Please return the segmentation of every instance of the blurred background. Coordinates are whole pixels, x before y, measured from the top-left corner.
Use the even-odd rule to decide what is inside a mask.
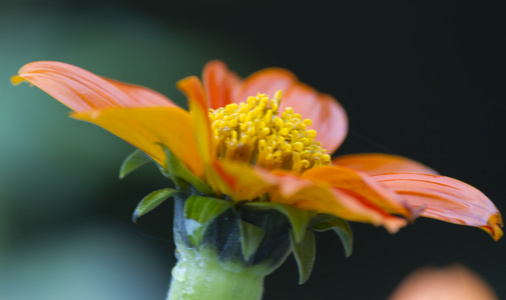
[[[67,118],[68,109],[36,88],[11,86],[9,79],[25,63],[38,60],[56,60],[74,64],[101,75],[146,86],[161,92],[184,106],[184,98],[175,88],[175,82],[184,76],[200,74],[202,66],[211,59],[222,59],[242,77],[264,67],[277,66],[290,69],[304,82],[337,98],[348,111],[351,131],[339,154],[363,152],[383,152],[406,156],[423,162],[444,174],[472,184],[491,198],[502,212],[506,213],[504,136],[506,108],[504,81],[506,23],[498,1],[315,1],[286,5],[269,3],[261,6],[200,1],[186,3],[158,0],[132,1],[97,0],[79,1],[0,0],[0,300],[52,299],[74,299],[123,300],[164,299],[175,259],[171,232],[172,204],[167,202],[134,225],[131,221],[131,213],[140,199],[153,190],[166,187],[168,183],[153,166],[145,167],[122,180],[118,180],[118,167],[133,148],[100,128]],[[500,297],[506,299],[506,245],[503,239],[496,244],[484,231],[425,219],[420,219],[394,236],[370,225],[354,224],[355,252],[346,260],[340,242],[330,233],[317,234],[317,259],[310,281],[298,287],[296,266],[292,257],[277,271],[267,278],[265,299],[386,299],[403,277],[419,267],[460,263],[472,269],[490,283]]]

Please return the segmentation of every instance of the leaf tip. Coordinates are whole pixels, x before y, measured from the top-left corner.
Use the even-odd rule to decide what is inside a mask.
[[[149,212],[157,207],[166,200],[176,194],[179,191],[169,188],[158,190],[151,193],[142,199],[136,207],[132,216],[132,221],[136,224],[137,219],[141,216]]]
[[[139,216],[139,214],[137,210],[136,209],[132,215],[132,221],[136,226],[137,224],[137,220]]]
[[[143,151],[142,151],[138,149],[132,153],[125,159],[120,167],[119,174],[119,179],[122,179],[135,170],[151,161],[150,157],[146,155]]]

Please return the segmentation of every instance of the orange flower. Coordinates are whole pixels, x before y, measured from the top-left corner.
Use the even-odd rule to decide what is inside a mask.
[[[160,165],[165,165],[166,154],[160,144],[166,146],[192,174],[201,179],[217,194],[235,201],[268,201],[292,206],[300,210],[329,214],[348,220],[382,225],[392,233],[407,224],[406,219],[413,219],[419,215],[459,224],[479,227],[487,231],[497,241],[502,235],[502,218],[494,204],[480,191],[460,181],[439,175],[433,170],[419,163],[402,157],[382,154],[362,154],[342,156],[331,161],[329,153],[334,152],[345,138],[347,131],[347,119],[345,111],[332,96],[322,94],[302,83],[289,71],[277,68],[263,69],[242,80],[218,60],[206,64],[203,73],[203,83],[195,76],[187,77],[176,85],[189,98],[189,112],[178,107],[167,98],[149,89],[100,77],[77,67],[58,62],[41,61],[25,65],[12,80],[15,84],[25,80],[37,86],[73,110],[72,117],[93,123],[106,129],[144,152]]]
[[[499,300],[494,291],[487,282],[486,282],[471,270],[464,266],[456,264],[442,268],[425,267],[415,271],[402,281],[390,297],[389,300],[422,300],[426,299],[443,300]]]

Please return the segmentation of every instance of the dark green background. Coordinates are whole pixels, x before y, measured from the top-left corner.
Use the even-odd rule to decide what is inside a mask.
[[[0,1],[0,298],[4,300],[49,299],[86,299],[113,300],[164,299],[174,261],[170,229],[172,207],[168,203],[133,226],[130,216],[138,200],[151,191],[168,185],[154,167],[148,167],[120,181],[116,171],[124,158],[133,148],[99,128],[66,118],[68,109],[35,88],[11,86],[9,79],[25,63],[37,60],[56,60],[75,64],[98,74],[150,87],[183,104],[184,99],[174,86],[177,80],[188,75],[198,75],[206,61],[217,58],[225,61],[242,76],[264,67],[279,66],[292,70],[304,82],[339,99],[349,114],[351,131],[339,153],[384,152],[407,156],[423,162],[444,174],[472,184],[489,196],[502,211],[506,212],[504,137],[506,107],[504,83],[505,23],[499,1],[317,1],[257,5],[199,1],[188,3],[163,1],[26,1]],[[297,271],[292,258],[280,269],[267,278],[265,299],[385,299],[402,278],[417,268],[428,265],[441,266],[456,262],[466,265],[484,277],[502,298],[506,298],[506,247],[504,241],[495,242],[481,230],[420,219],[394,236],[369,225],[353,224],[356,239],[354,255],[345,260],[339,241],[331,234],[317,234],[317,261],[311,278],[304,286],[297,286]]]

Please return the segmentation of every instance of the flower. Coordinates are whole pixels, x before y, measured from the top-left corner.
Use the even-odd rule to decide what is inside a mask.
[[[497,300],[498,298],[494,291],[489,284],[471,270],[464,266],[458,264],[454,264],[443,268],[426,267],[416,270],[401,282],[390,297],[389,300],[416,300],[429,299],[460,300]]]
[[[167,153],[161,145],[169,149],[199,182],[203,181],[213,195],[236,202],[268,202],[291,206],[300,211],[332,215],[347,220],[381,225],[393,233],[419,215],[458,224],[478,227],[486,231],[497,241],[502,235],[502,218],[496,207],[483,193],[471,186],[458,180],[438,175],[434,170],[407,158],[383,154],[361,154],[341,156],[331,160],[330,156],[339,146],[347,134],[347,119],[345,111],[332,96],[320,93],[299,81],[290,71],[277,68],[264,69],[242,79],[229,70],[222,61],[212,61],[205,66],[201,82],[196,76],[190,76],[178,82],[177,86],[189,100],[189,112],[177,106],[167,98],[149,89],[100,77],[74,66],[58,62],[40,61],[25,65],[11,81],[16,84],[25,80],[40,88],[73,110],[71,117],[93,123],[106,129],[144,152],[160,165],[166,167]]]

